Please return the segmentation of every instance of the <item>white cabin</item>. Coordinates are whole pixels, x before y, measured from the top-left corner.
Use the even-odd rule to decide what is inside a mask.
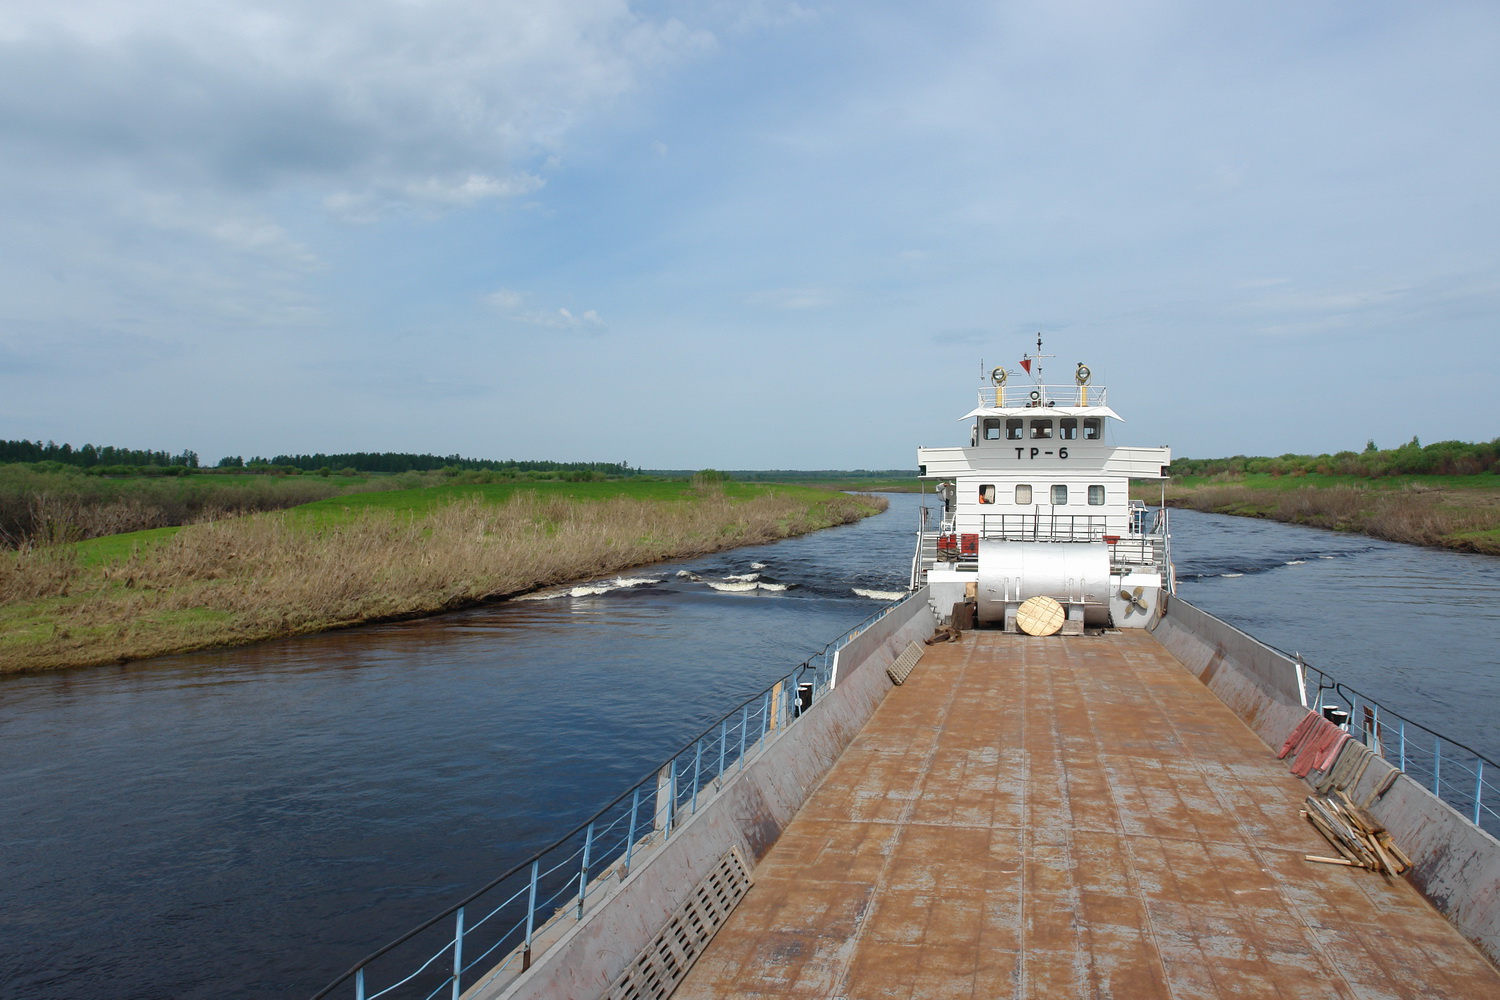
[[[979,393],[978,406],[962,418],[970,423],[968,447],[918,448],[919,477],[936,481],[941,506],[935,519],[924,509],[923,538],[913,562],[913,585],[930,584],[935,611],[945,619],[958,601],[975,600],[979,622],[1013,629],[1016,609],[1030,596],[1052,597],[1067,610],[1064,632],[1080,633],[1085,627],[1144,627],[1161,612],[1161,595],[1173,589],[1164,511],[1153,515],[1143,503],[1129,500],[1130,480],[1165,480],[1171,458],[1168,447],[1129,447],[1110,444],[1111,424],[1122,420],[1107,404],[1107,389],[1091,385],[1090,370],[1079,364],[1073,385],[1006,386],[1010,375],[998,367]]]

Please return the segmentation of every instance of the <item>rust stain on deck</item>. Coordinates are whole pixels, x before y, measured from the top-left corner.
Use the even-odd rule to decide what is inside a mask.
[[[1043,639],[979,632],[929,651],[903,687],[895,688],[755,871],[756,883],[674,996],[679,1000],[730,997],[930,998],[1067,997],[1500,997],[1500,973],[1407,884],[1363,871],[1307,863],[1302,856],[1331,851],[1297,814],[1306,788],[1202,684],[1145,633]]]

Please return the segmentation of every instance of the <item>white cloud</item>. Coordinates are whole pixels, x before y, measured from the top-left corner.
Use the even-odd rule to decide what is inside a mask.
[[[635,11],[627,0],[526,0],[481,6],[461,0],[336,0],[316,5],[277,0],[138,0],[72,0],[64,5],[0,0],[0,262],[0,330],[37,339],[36,351],[62,357],[81,331],[95,331],[150,360],[146,342],[108,331],[140,331],[169,345],[232,350],[252,338],[260,348],[275,330],[296,329],[305,344],[399,322],[384,297],[392,283],[356,289],[372,273],[413,275],[410,240],[380,232],[360,244],[342,242],[327,220],[372,222],[403,212],[430,223],[477,207],[525,203],[564,165],[567,136],[595,122],[681,61],[714,44],[711,37],[670,18]],[[540,311],[521,321],[582,332],[604,328],[596,312],[565,313]]]
[[[635,90],[644,78],[712,44],[712,38],[673,19],[653,20],[634,11],[624,0],[553,0],[477,6],[464,0],[374,0],[364,3],[295,4],[264,0],[205,0],[191,5],[155,0],[125,5],[97,0],[59,5],[8,3],[0,4],[0,142],[43,160],[58,157],[128,170],[141,186],[178,192],[203,186],[251,193],[285,185],[310,186],[338,213],[377,211],[401,204],[450,209],[533,192],[542,181],[519,165],[552,155],[569,129]]]
[[[736,32],[753,32],[784,27],[798,22],[817,20],[820,15],[816,9],[794,2],[769,2],[765,0],[743,0],[729,6],[730,24]]]
[[[564,306],[551,311],[536,309],[527,305],[527,296],[523,293],[509,289],[502,289],[482,297],[485,304],[510,322],[548,329],[587,333],[601,333],[607,328],[596,310],[590,309],[578,315]]]
[[[492,307],[502,312],[511,313],[521,307],[525,297],[519,292],[508,289],[502,289],[485,296],[485,301]]]
[[[121,209],[123,217],[136,219],[164,232],[209,239],[226,251],[258,257],[291,269],[310,270],[321,266],[321,261],[306,245],[294,239],[277,223],[232,204],[207,205],[201,202],[190,204],[172,195],[146,194],[133,205]]]
[[[575,316],[568,308],[560,308],[553,312],[536,311],[518,314],[511,317],[515,321],[539,327],[557,330],[594,333],[603,331],[605,327],[596,310],[587,310],[580,316]]]
[[[324,207],[347,222],[371,222],[400,207],[410,207],[438,211],[470,207],[483,200],[504,200],[532,193],[543,187],[545,180],[529,173],[519,172],[509,177],[501,178],[474,173],[449,177],[427,177],[406,181],[395,187],[379,186],[356,192],[342,191],[326,196],[323,200]]]

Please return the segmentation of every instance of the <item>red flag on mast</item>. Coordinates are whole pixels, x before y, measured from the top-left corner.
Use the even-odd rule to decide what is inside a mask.
[[[1020,363],[1029,376],[1031,372],[1031,359],[1027,358],[1023,358]]]

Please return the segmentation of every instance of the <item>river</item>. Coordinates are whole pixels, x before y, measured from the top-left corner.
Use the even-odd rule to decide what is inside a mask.
[[[637,571],[619,579],[435,618],[108,668],[0,680],[0,998],[306,997],[362,955],[549,841],[641,776],[715,719],[867,616],[906,583],[918,498],[895,494],[888,514],[801,538]],[[1500,750],[1500,733],[1488,710],[1500,692],[1500,559],[1419,549],[1307,528],[1174,511],[1174,550],[1184,597],[1492,756]]]

